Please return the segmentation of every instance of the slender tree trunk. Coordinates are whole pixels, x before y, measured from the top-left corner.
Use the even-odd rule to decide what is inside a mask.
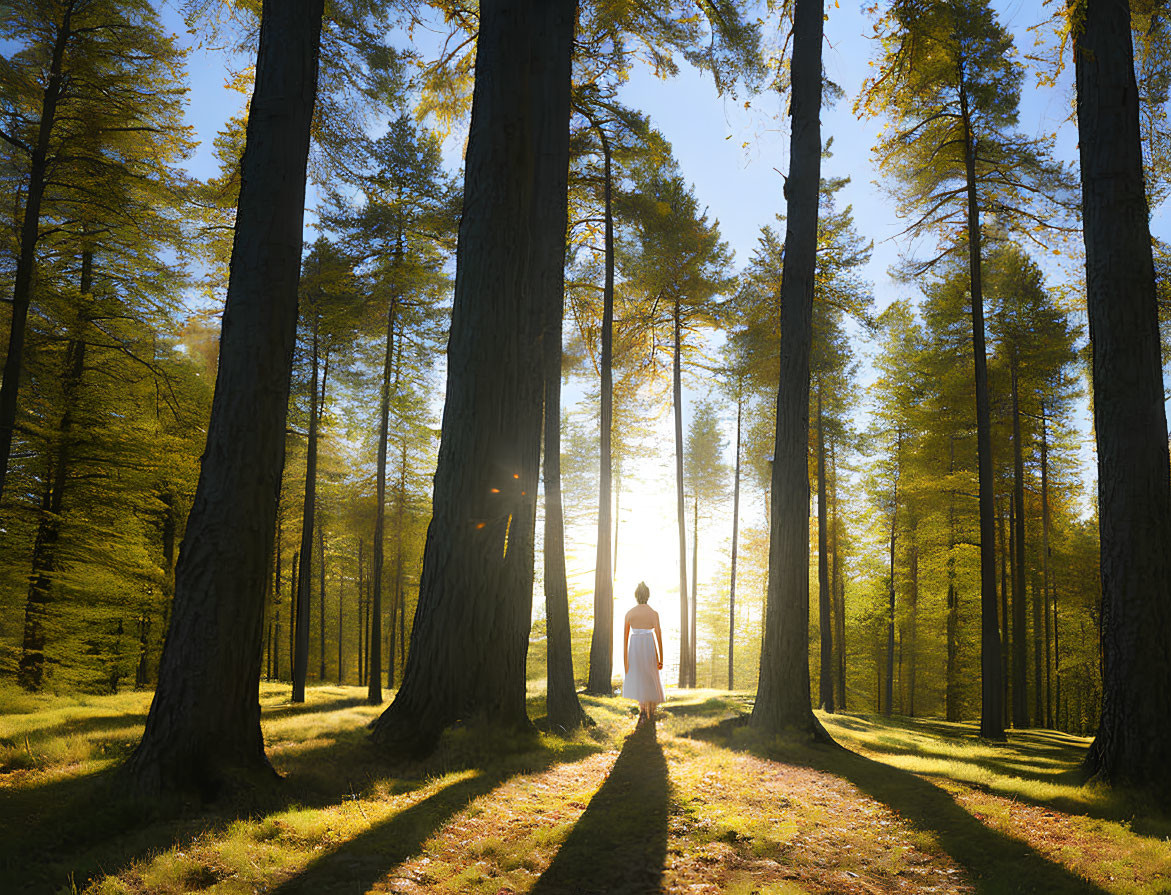
[[[1067,724],[1063,725],[1060,718],[1062,702],[1062,686],[1061,665],[1058,606],[1058,591],[1056,581],[1054,579],[1053,590],[1053,625],[1054,659],[1055,697],[1055,709],[1057,716],[1057,726],[1063,729],[1067,729]],[[1066,720],[1068,720],[1068,712],[1066,712]]]
[[[1045,677],[1045,726],[1050,729],[1054,729],[1054,710],[1052,686],[1053,682],[1053,659],[1052,640],[1053,634],[1050,612],[1051,589],[1050,568],[1050,515],[1048,481],[1048,434],[1045,402],[1041,402],[1042,437],[1041,442],[1041,489],[1042,511],[1042,580],[1044,623]]]
[[[675,297],[673,319],[674,344],[673,351],[673,409],[674,413],[677,519],[679,550],[680,645],[678,685],[681,689],[689,686],[690,632],[688,597],[684,480],[683,476],[684,456],[682,413],[681,364],[681,312],[679,296]]]
[[[604,282],[600,369],[601,381],[600,412],[599,487],[594,596],[594,621],[590,655],[590,668],[587,692],[597,695],[610,695],[612,691],[613,668],[614,612],[613,576],[611,545],[613,389],[612,355],[614,300],[614,240],[612,206],[612,163],[610,145],[604,127],[595,125],[600,138],[604,161],[604,206],[605,278]],[[567,700],[564,709],[572,715],[582,714],[575,693],[572,706]],[[556,394],[560,397],[560,341],[557,346]],[[558,310],[555,331],[560,339],[562,311]],[[558,407],[556,415],[559,425],[560,411]],[[557,432],[557,445],[561,441]]]
[[[734,477],[733,522],[730,567],[729,606],[728,663],[728,690],[734,689],[735,612],[735,597],[738,545],[741,462],[742,415],[743,409],[743,384],[741,380],[738,384],[737,397],[737,423],[735,447],[736,452]]]
[[[399,625],[397,643],[401,658],[405,647],[405,617],[406,613],[404,588],[406,473],[407,469],[407,447],[405,439],[400,444],[400,472],[397,492],[395,551],[395,583],[394,606],[392,614],[392,629],[396,617]],[[391,639],[392,643],[388,658],[388,687],[393,688],[397,679],[395,653],[395,639],[392,631]],[[406,662],[399,662],[400,667]]]
[[[1024,477],[1019,404],[1019,380],[1016,357],[1010,359],[1014,477],[1012,505],[1013,509],[1013,554],[1012,645],[1013,649],[1012,690],[1013,725],[1019,729],[1030,726],[1027,695],[1028,640],[1026,622],[1026,562],[1025,558],[1026,524],[1024,502]]]
[[[9,339],[0,386],[0,500],[3,497],[16,422],[19,389],[23,368],[23,353],[28,314],[32,297],[37,245],[39,241],[41,208],[48,174],[50,143],[64,84],[64,62],[69,42],[75,37],[71,22],[77,0],[65,0],[61,4],[61,24],[56,28],[50,53],[47,77],[42,96],[36,143],[32,147],[16,263],[13,279],[12,308],[9,324]]]
[[[842,712],[846,711],[846,667],[844,571],[840,550],[841,546],[840,529],[840,510],[837,493],[836,453],[832,439],[829,444],[830,452],[831,480],[833,484],[831,499],[832,509],[831,540],[830,549],[833,559],[832,587],[835,601],[835,648],[837,659],[836,683],[837,687],[837,711]]]
[[[948,503],[947,604],[946,644],[947,648],[946,671],[946,720],[957,723],[960,719],[960,685],[958,661],[959,647],[959,601],[956,583],[956,560],[955,553],[957,544],[955,510],[956,495],[954,488],[949,490]],[[949,438],[949,478],[955,474],[955,439],[954,432]]]
[[[321,620],[319,641],[320,647],[319,682],[324,682],[326,678],[326,595],[325,550],[324,533],[322,521],[318,520],[317,524],[319,567],[319,615]]]
[[[365,617],[366,607],[365,590],[366,586],[364,560],[364,539],[359,538],[358,547],[357,572],[357,617],[358,633],[356,650],[357,654],[358,678],[359,684],[367,681],[365,663],[365,649],[367,621]]]
[[[823,711],[830,713],[835,711],[833,680],[833,646],[828,545],[828,524],[825,435],[823,412],[822,384],[819,376],[817,396],[817,473],[818,491],[817,495],[818,519],[818,573],[820,656],[819,703]]]
[[[373,725],[373,740],[395,752],[429,752],[446,726],[458,719],[483,719],[504,727],[528,729],[525,702],[525,661],[531,620],[535,516],[545,380],[541,344],[548,327],[550,303],[563,301],[553,286],[564,261],[567,208],[571,51],[576,9],[572,0],[489,0],[480,4],[475,87],[466,157],[464,211],[460,225],[446,397],[430,527],[425,548],[418,603],[403,682],[393,703]]]
[[[368,639],[367,662],[367,702],[376,706],[382,702],[382,588],[384,572],[385,507],[388,437],[392,370],[394,357],[395,324],[398,296],[393,296],[388,307],[385,349],[380,394],[380,407],[376,477],[376,497],[374,530],[372,540],[370,622],[367,632]]]
[[[296,631],[298,622],[296,604],[296,598],[299,579],[300,555],[299,550],[295,550],[292,561],[290,584],[290,608],[289,641],[288,645],[289,651],[290,683],[294,678]]]
[[[1009,684],[1011,679],[1009,664],[1011,640],[1009,634],[1009,573],[1011,562],[1011,545],[1005,530],[1005,514],[1002,510],[997,513],[998,534],[1000,549],[1000,605],[999,616],[1000,632],[1004,648],[1001,654],[1001,674],[1002,694],[1001,707],[1003,724],[1007,726],[1009,720],[1007,716],[1010,704]]]
[[[21,655],[17,670],[17,681],[26,690],[39,691],[43,685],[48,607],[51,603],[53,582],[58,566],[57,548],[61,530],[63,502],[72,462],[74,440],[73,427],[85,366],[87,321],[84,312],[79,312],[75,333],[67,345],[61,377],[62,389],[62,411],[50,460],[46,473],[27,593]],[[80,290],[83,302],[88,302],[92,286],[92,252],[84,251],[82,255]]]
[[[1166,759],[1171,730],[1168,696],[1171,692],[1171,658],[1167,633],[1171,628],[1171,485],[1154,273],[1142,161],[1129,5],[1128,1],[1085,0],[1083,26],[1074,36],[1090,337],[1092,347],[1095,430],[1098,452],[1101,547],[1103,707],[1097,734],[1086,759],[1086,768],[1106,781],[1138,785],[1164,799],[1171,797],[1171,763]]]
[[[551,728],[563,732],[575,730],[588,721],[577,695],[573,669],[571,631],[564,545],[564,528],[561,487],[561,402],[563,302],[550,302],[550,322],[544,338],[544,481],[545,503],[544,528],[544,587],[547,630],[547,717]],[[606,669],[604,695],[611,694],[612,655],[597,666]],[[606,476],[609,440],[603,437],[602,475]],[[594,634],[599,635],[599,606],[596,600]],[[609,542],[609,526],[598,531],[599,538]],[[611,630],[606,641],[612,644],[612,620],[606,619]],[[612,613],[613,597],[606,603]],[[603,348],[603,367],[606,352]]]
[[[888,716],[893,713],[893,690],[895,659],[896,591],[896,579],[895,574],[898,506],[899,492],[898,488],[901,468],[902,429],[897,431],[894,461],[895,465],[891,500],[892,502],[889,551],[888,610],[885,697],[884,713]]]
[[[250,107],[227,299],[223,318],[218,376],[201,471],[177,569],[174,608],[160,666],[159,681],[140,744],[128,764],[139,792],[195,788],[212,793],[234,769],[273,775],[264,752],[258,696],[260,625],[284,455],[287,405],[297,314],[297,289],[302,241],[305,173],[317,79],[317,61],[324,0],[267,0],[262,11],[255,87]]]
[[[909,645],[908,678],[908,707],[907,714],[911,717],[916,717],[916,675],[918,655],[917,650],[917,616],[919,592],[919,551],[914,523],[912,523],[908,556]]]
[[[763,731],[776,732],[788,728],[828,739],[811,708],[808,640],[809,624],[809,490],[808,459],[811,322],[816,253],[821,146],[820,123],[822,71],[823,0],[796,0],[791,71],[791,140],[784,267],[781,286],[780,369],[772,478],[773,502],[770,531],[768,595],[759,688],[750,723]]]
[[[297,624],[291,702],[304,704],[309,662],[313,537],[315,525],[318,432],[318,410],[317,395],[319,380],[319,316],[314,309],[311,350],[310,410],[307,447],[301,537],[299,552],[301,559],[299,568],[296,607]]]
[[[1004,739],[1001,681],[1001,648],[996,609],[995,514],[990,404],[987,371],[981,268],[981,239],[976,177],[976,145],[972,129],[962,68],[960,96],[963,121],[967,182],[967,223],[976,407],[980,540],[981,618],[981,662],[982,700],[980,733],[985,739]]]
[[[689,641],[690,653],[688,663],[688,686],[694,689],[697,685],[696,667],[697,615],[697,579],[698,543],[698,497],[696,493],[693,497],[693,527],[690,621],[690,632]]]

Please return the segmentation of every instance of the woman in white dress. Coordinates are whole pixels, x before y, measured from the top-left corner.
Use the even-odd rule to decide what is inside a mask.
[[[647,605],[650,590],[644,582],[640,582],[635,591],[637,605],[626,612],[624,636],[624,676],[623,696],[638,701],[640,708],[640,724],[644,718],[653,722],[656,706],[665,700],[659,674],[663,666],[663,653],[662,636],[658,613]]]

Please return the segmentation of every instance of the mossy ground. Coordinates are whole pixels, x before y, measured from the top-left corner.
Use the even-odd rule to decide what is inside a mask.
[[[1012,731],[1006,745],[979,741],[972,725],[852,715],[820,716],[840,748],[759,736],[742,723],[749,697],[717,691],[673,692],[657,726],[636,729],[629,704],[617,699],[582,699],[597,725],[569,739],[542,734],[515,737],[469,728],[450,730],[431,759],[409,764],[388,762],[367,740],[365,726],[378,712],[357,688],[311,687],[306,705],[289,705],[286,687],[265,685],[261,693],[268,755],[285,779],[270,791],[237,793],[230,804],[135,804],[118,796],[113,771],[138,741],[150,695],[77,698],[31,697],[0,691],[0,891],[122,893],[388,892],[407,893],[751,893],[1038,892],[1171,893],[1171,818],[1141,795],[1083,785],[1076,770],[1088,741],[1048,731]],[[543,714],[541,695],[532,695],[530,715]]]

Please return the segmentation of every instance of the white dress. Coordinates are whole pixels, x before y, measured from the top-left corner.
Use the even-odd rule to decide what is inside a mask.
[[[644,703],[662,703],[665,698],[659,675],[655,634],[653,629],[631,628],[627,654],[629,669],[624,679],[623,696]]]

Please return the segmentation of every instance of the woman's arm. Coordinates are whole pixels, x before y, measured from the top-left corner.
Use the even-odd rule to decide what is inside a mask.
[[[655,621],[655,630],[658,652],[658,669],[662,671],[664,653],[661,629],[658,615],[656,612]]]
[[[628,645],[630,629],[629,617],[625,621],[623,639],[623,648],[624,674],[628,674],[629,670],[628,653]]]

